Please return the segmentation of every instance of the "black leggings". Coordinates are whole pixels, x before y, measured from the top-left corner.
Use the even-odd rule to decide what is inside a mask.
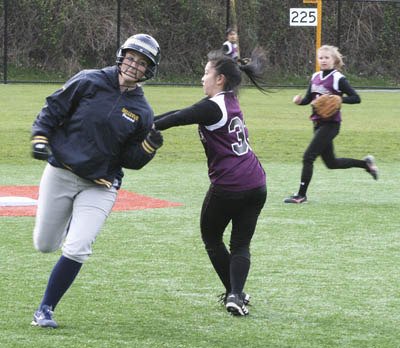
[[[224,191],[212,185],[206,195],[202,207],[200,224],[201,230],[201,235],[211,262],[220,279],[225,287],[226,291],[240,294],[243,290],[250,267],[250,243],[256,227],[258,217],[265,203],[267,195],[266,186],[247,191],[239,192]],[[227,226],[232,221],[232,228],[229,245],[231,251],[228,251],[223,241],[223,234]]]
[[[328,169],[343,169],[357,167],[367,169],[366,161],[349,158],[335,158],[333,140],[339,133],[340,127],[340,123],[334,122],[314,123],[314,134],[313,139],[304,153],[303,158],[303,166],[301,176],[301,183],[299,191],[299,195],[305,196],[309,184],[313,174],[314,163],[317,157],[320,156]]]

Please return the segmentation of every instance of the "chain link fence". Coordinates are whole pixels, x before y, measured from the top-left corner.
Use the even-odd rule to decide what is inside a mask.
[[[2,44],[0,77],[3,83],[28,82],[61,82],[83,68],[98,68],[115,63],[115,54],[120,44],[129,36],[142,31],[155,37],[160,44],[162,55],[159,76],[151,83],[178,84],[199,84],[208,51],[219,48],[225,39],[225,30],[229,22],[228,17],[230,0],[186,0],[152,1],[118,0],[114,1],[98,0],[1,0],[1,9],[0,35]],[[337,45],[345,58],[345,74],[350,77],[353,85],[363,85],[392,88],[400,87],[400,0],[322,0],[322,44]],[[261,46],[267,51],[268,65],[265,81],[269,86],[289,86],[306,85],[315,67],[315,53],[316,27],[289,26],[289,13],[291,8],[313,8],[315,4],[306,4],[301,0],[236,0],[234,9],[236,17],[242,56],[248,56],[254,47]]]

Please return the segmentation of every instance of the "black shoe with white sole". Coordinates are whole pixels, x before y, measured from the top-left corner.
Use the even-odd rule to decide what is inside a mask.
[[[226,304],[225,306],[228,312],[229,312],[233,315],[238,316],[245,316],[249,314],[249,311],[244,303],[244,301],[241,294],[234,294],[230,293],[227,297],[226,300]]]

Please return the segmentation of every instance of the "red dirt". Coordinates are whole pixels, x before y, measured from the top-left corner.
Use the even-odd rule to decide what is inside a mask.
[[[154,198],[123,190],[119,190],[116,202],[113,208],[113,211],[120,211],[137,210],[181,206],[182,204]],[[9,196],[26,197],[34,199],[38,198],[38,186],[0,186],[0,196],[5,197]],[[36,212],[36,206],[0,206],[0,216],[35,216]]]

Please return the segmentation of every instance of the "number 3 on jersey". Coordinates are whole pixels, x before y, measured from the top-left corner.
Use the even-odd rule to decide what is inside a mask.
[[[239,117],[236,117],[232,118],[229,124],[229,133],[236,133],[237,142],[231,144],[231,145],[233,152],[239,156],[246,154],[249,150],[250,147],[247,140],[245,132],[245,127],[242,121]]]

